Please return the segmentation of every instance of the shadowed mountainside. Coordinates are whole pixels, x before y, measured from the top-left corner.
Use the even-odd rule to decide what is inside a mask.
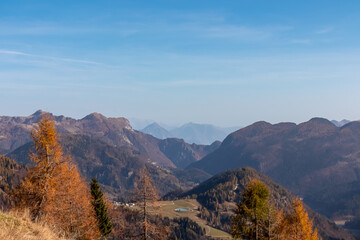
[[[353,182],[349,183],[340,184],[327,187],[321,190],[308,195],[304,199],[313,209],[329,217],[334,218],[340,218],[340,219],[344,216],[354,216],[360,220],[360,210],[359,206],[360,200],[360,180],[358,180]]]
[[[215,150],[222,144],[219,140],[215,142],[210,145],[187,144],[184,140],[175,138],[166,138],[168,139],[161,140],[158,145],[160,149],[176,166],[180,168],[184,168],[190,164],[199,160]]]
[[[128,197],[133,194],[134,184],[134,178],[138,171],[142,168],[144,164],[147,164],[153,179],[155,187],[159,190],[159,194],[162,195],[170,191],[180,188],[188,189],[210,177],[210,175],[201,170],[194,169],[189,172],[180,169],[166,168],[154,165],[148,162],[148,157],[140,152],[128,147],[114,147],[98,139],[94,139],[83,135],[65,135],[59,139],[65,153],[71,155],[73,160],[77,165],[82,176],[86,177],[88,181],[95,176],[100,183],[106,186],[107,191],[114,196],[117,195]],[[18,163],[27,165],[31,164],[28,154],[33,148],[32,143],[27,143],[7,155],[16,160]]]
[[[26,167],[22,166],[17,163],[12,159],[9,158],[2,155],[0,155],[0,207],[4,209],[7,209],[10,205],[10,200],[8,194],[8,190],[9,190],[13,187],[17,186],[20,182],[26,175],[27,171]]]

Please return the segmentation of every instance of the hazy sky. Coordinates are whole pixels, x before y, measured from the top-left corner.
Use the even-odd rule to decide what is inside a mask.
[[[265,120],[273,123],[284,121],[302,122],[316,116],[340,120],[344,118],[352,120],[360,119],[360,0],[306,1],[271,1],[267,0],[201,1],[144,0],[92,1],[88,0],[34,1],[0,0],[0,115],[30,115],[39,108],[55,114],[81,118],[92,112],[99,112],[110,117],[120,116],[154,120],[171,124],[190,122],[208,123],[224,126],[243,126],[259,120]]]

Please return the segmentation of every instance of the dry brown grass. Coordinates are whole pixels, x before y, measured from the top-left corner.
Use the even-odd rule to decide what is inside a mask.
[[[52,228],[43,223],[34,223],[30,220],[29,216],[26,212],[24,213],[17,213],[13,212],[9,213],[4,213],[0,211],[0,240],[20,240],[18,239],[25,240],[70,240],[65,238],[64,238],[60,232],[56,231]]]

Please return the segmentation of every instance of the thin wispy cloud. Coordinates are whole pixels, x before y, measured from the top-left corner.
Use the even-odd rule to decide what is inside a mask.
[[[50,22],[34,22],[32,23],[20,24],[8,23],[4,23],[0,24],[0,36],[66,36],[94,35],[111,35],[130,36],[137,33],[139,31],[138,24],[128,23],[130,22],[119,24],[114,23],[104,26],[100,26],[82,23],[71,24],[67,23],[59,23],[55,24]]]
[[[39,58],[47,60],[59,61],[68,62],[78,63],[94,65],[103,65],[103,64],[98,62],[85,60],[69,58],[54,57],[50,56],[40,55],[26,53],[18,51],[8,50],[4,49],[0,49],[0,54],[10,55],[21,56],[31,57],[35,58]]]
[[[302,44],[307,45],[312,43],[312,40],[308,39],[294,39],[290,41],[292,42],[290,43],[295,44]]]
[[[15,55],[30,56],[32,55],[30,55],[22,52],[16,51],[8,50],[0,49],[0,54]]]
[[[333,28],[331,27],[324,27],[326,28],[322,28],[315,31],[316,34],[321,34],[319,35],[324,34],[325,34],[329,33],[333,31]]]
[[[268,32],[247,27],[241,26],[222,25],[224,26],[216,26],[206,27],[202,29],[201,30],[200,34],[205,37],[218,38],[230,38],[234,39],[251,40],[263,40],[269,37],[270,35]]]
[[[170,81],[154,82],[150,82],[152,83],[146,82],[142,82],[138,83],[138,84],[146,86],[153,85],[151,86],[168,87],[195,87],[214,86],[232,86],[239,85],[239,81],[227,81],[221,80],[223,81],[217,80],[199,80],[193,79],[195,80],[178,80],[174,81],[168,80]]]
[[[106,30],[106,28],[95,28],[80,26],[72,26],[64,24],[62,25],[43,22],[39,23],[30,23],[22,24],[4,23],[0,24],[0,35],[3,36],[29,35],[74,35],[90,33],[95,33]]]

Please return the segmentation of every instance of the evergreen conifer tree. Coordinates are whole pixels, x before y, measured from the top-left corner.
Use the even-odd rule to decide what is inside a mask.
[[[249,240],[253,239],[256,240],[267,239],[267,235],[269,231],[268,226],[266,223],[269,218],[269,191],[265,184],[258,180],[251,180],[250,182],[244,191],[241,202],[237,206],[235,211],[235,215],[232,219],[232,228],[231,235],[236,239],[244,239]]]
[[[93,204],[95,211],[99,229],[103,237],[104,236],[105,237],[111,233],[112,229],[112,225],[108,216],[107,212],[107,208],[103,198],[103,194],[96,178],[93,178],[90,184],[91,188],[91,193],[93,197]]]

